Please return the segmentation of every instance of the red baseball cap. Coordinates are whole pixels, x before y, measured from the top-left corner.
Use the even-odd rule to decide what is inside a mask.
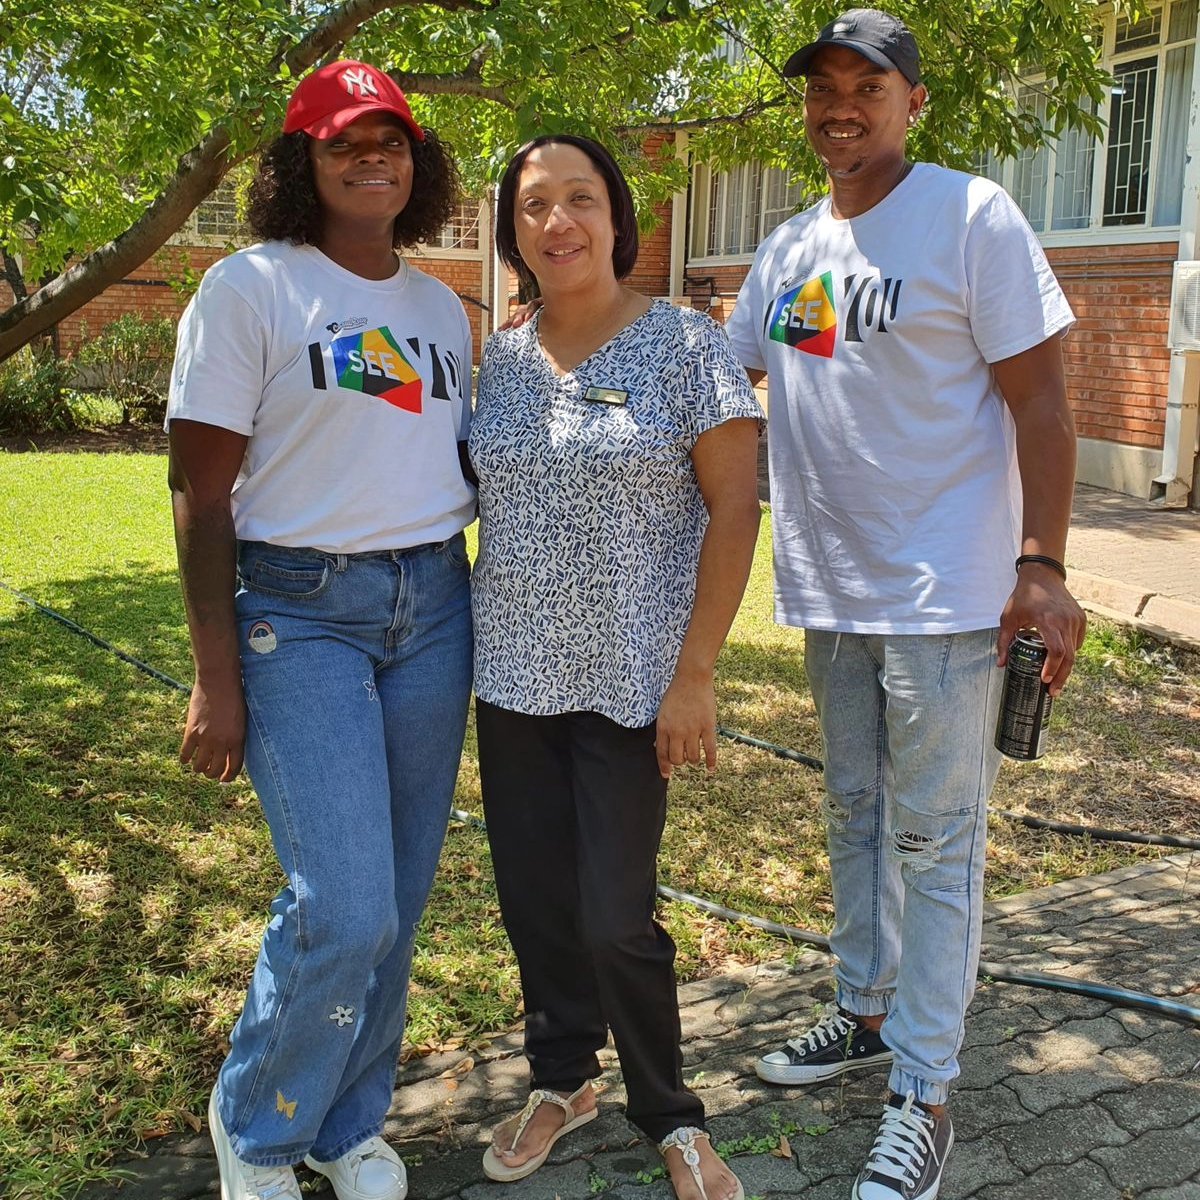
[[[330,138],[364,115],[374,112],[389,112],[400,118],[416,141],[425,141],[424,131],[415,120],[403,92],[386,73],[363,63],[351,60],[343,60],[326,65],[308,75],[295,89],[288,103],[283,129],[284,134],[301,130],[316,138]]]

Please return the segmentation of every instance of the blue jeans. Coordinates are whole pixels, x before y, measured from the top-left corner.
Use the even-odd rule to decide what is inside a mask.
[[[965,1012],[974,991],[981,937],[987,801],[1001,761],[993,743],[1003,673],[995,667],[996,629],[946,635],[869,635],[806,630],[806,667],[822,730],[825,760],[825,803],[835,914],[833,939],[837,1004],[856,1015],[886,1015],[881,1034],[895,1055],[889,1087],[901,1096],[912,1090],[924,1104],[945,1104],[950,1081],[957,1076]]]
[[[217,1085],[221,1117],[238,1158],[261,1167],[295,1163],[308,1153],[327,1162],[380,1132],[391,1101],[415,935],[444,837],[462,746],[471,679],[472,641],[466,551],[461,533],[447,542],[376,554],[342,555],[252,543],[240,544],[237,614],[248,719],[246,761],[288,883],[273,901],[254,976]]]

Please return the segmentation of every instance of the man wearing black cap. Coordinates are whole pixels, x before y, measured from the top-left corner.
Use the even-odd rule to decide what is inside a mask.
[[[1033,233],[1009,197],[992,182],[905,158],[905,139],[927,100],[915,40],[901,21],[879,10],[859,9],[842,14],[788,60],[783,73],[806,76],[804,114],[807,136],[827,171],[831,194],[777,229],[760,247],[727,330],[752,378],[767,373],[777,621],[805,628],[806,666],[822,727],[828,835],[835,907],[836,1003],[819,1021],[756,1064],[760,1077],[780,1085],[816,1082],[856,1068],[891,1063],[890,1092],[877,1138],[851,1193],[855,1200],[934,1200],[954,1134],[946,1106],[978,963],[987,800],[1000,761],[993,745],[1002,666],[1017,630],[1036,626],[1049,649],[1042,677],[1057,695],[1070,672],[1086,620],[1066,588],[1062,563],[1072,496],[1075,446],[1058,341],[1074,319]]]

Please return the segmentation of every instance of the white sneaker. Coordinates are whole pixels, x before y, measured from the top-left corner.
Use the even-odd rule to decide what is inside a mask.
[[[215,1087],[208,1105],[210,1135],[216,1151],[220,1176],[221,1200],[302,1200],[300,1189],[291,1166],[277,1167],[257,1167],[242,1161],[235,1154],[221,1120],[217,1103],[217,1092]]]
[[[306,1165],[331,1180],[337,1200],[405,1200],[408,1188],[406,1170],[400,1156],[378,1135],[355,1147],[339,1158],[330,1162],[320,1162],[310,1155],[305,1158]]]

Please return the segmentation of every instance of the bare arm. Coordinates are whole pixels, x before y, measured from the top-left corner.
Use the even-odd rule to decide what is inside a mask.
[[[656,747],[662,777],[670,778],[672,767],[688,762],[700,763],[702,753],[709,772],[716,768],[716,711],[713,675],[716,660],[742,599],[752,562],[761,512],[757,495],[757,420],[737,417],[701,434],[690,454],[710,520],[701,547],[693,609],[671,683],[666,692],[657,718]]]
[[[1067,404],[1060,339],[1054,336],[1031,349],[992,365],[996,382],[1014,418],[1023,500],[1022,554],[1041,554],[1063,562],[1072,503],[1076,452],[1073,417]],[[1030,563],[1022,566],[1000,619],[999,664],[1004,665],[1013,636],[1021,629],[1035,626],[1045,641],[1048,653],[1041,677],[1057,696],[1070,674],[1077,649],[1081,646],[1086,632],[1086,617],[1057,572],[1044,564]]]
[[[245,453],[247,437],[222,428],[188,420],[172,420],[169,431],[169,485],[171,489],[178,560],[195,668],[195,678],[179,757],[197,772],[226,783],[236,777],[244,762],[245,714],[234,608],[236,541],[231,510],[231,491]]]

